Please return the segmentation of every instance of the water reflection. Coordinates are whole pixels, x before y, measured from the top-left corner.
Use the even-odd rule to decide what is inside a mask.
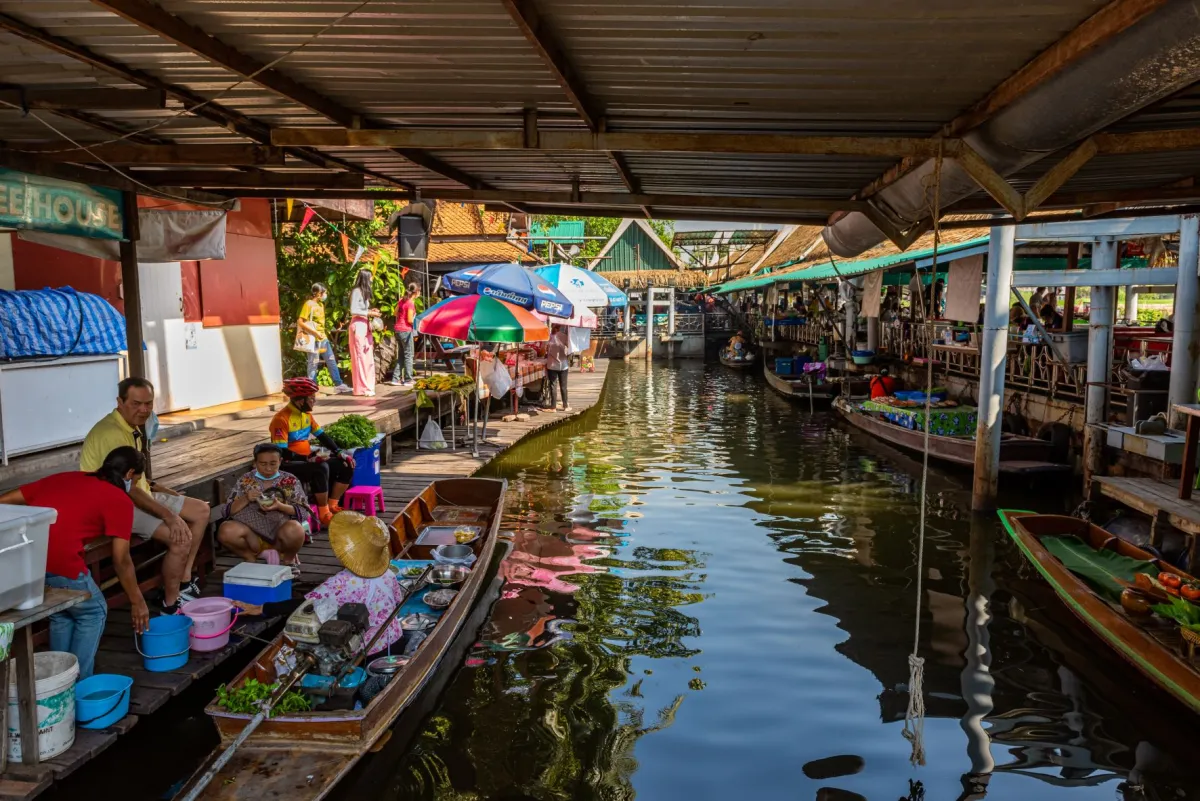
[[[749,792],[756,798],[1123,799],[1200,797],[1178,744],[1194,739],[1194,720],[1168,704],[1171,732],[1138,712],[1149,701],[1166,704],[1079,627],[1032,574],[992,521],[970,518],[965,485],[941,473],[930,477],[919,650],[925,660],[927,766],[913,768],[901,733],[916,612],[918,462],[853,435],[767,391],[755,378],[696,364],[669,368],[613,365],[604,405],[585,418],[521,444],[490,469],[511,482],[504,520],[515,547],[502,569],[507,583],[480,640],[424,731],[394,771],[393,797],[435,799],[722,799]],[[1066,501],[1034,497],[1015,500],[1026,508],[1056,509]]]

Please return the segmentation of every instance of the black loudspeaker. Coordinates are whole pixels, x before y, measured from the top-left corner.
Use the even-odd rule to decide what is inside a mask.
[[[401,260],[426,260],[428,256],[429,233],[431,228],[433,212],[429,205],[422,203],[413,203],[400,210],[392,219],[397,235],[397,257]]]

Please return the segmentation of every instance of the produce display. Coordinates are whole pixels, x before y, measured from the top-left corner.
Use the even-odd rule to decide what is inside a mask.
[[[346,414],[324,429],[342,449],[352,449],[370,446],[377,435],[376,427],[369,419],[364,416],[356,414]]]
[[[920,401],[901,399],[891,396],[877,398],[876,400],[887,405],[899,408],[925,408],[925,401]],[[931,408],[956,408],[960,404],[956,401],[951,399],[947,399],[942,401],[934,401],[930,404]]]
[[[417,380],[414,386],[417,391],[434,391],[441,392],[468,389],[474,387],[475,379],[469,376],[440,373],[429,377]]]

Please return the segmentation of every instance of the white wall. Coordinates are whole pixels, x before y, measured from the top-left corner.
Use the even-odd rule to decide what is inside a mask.
[[[211,406],[263,396],[280,391],[282,387],[282,358],[278,324],[210,327],[184,321],[180,268],[177,262],[139,265],[148,378],[156,385],[156,411],[160,413]]]
[[[0,233],[0,289],[7,290],[15,290],[15,276],[12,249],[12,233]]]

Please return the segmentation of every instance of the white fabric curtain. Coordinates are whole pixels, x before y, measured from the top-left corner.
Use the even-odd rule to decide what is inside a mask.
[[[877,270],[866,275],[863,288],[862,316],[870,318],[879,317],[882,297],[883,277],[883,270]]]
[[[979,318],[980,299],[982,283],[983,255],[981,254],[952,261],[949,266],[945,318],[965,322],[977,322]]]

